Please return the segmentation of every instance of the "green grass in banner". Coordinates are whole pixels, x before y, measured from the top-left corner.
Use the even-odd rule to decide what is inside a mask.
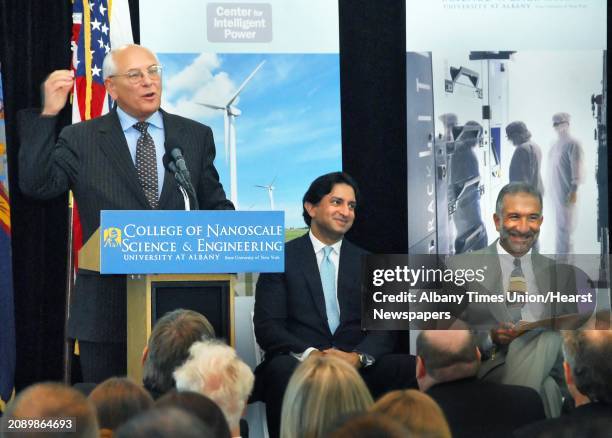
[[[289,228],[285,230],[285,241],[287,242],[294,239],[299,237],[307,233],[308,232],[308,228]]]

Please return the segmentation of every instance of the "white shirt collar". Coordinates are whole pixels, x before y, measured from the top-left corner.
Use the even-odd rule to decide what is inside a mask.
[[[330,245],[324,243],[315,237],[311,230],[309,232],[309,236],[313,246],[315,253],[316,254],[323,250],[324,247],[328,246],[332,247],[332,251],[336,253],[337,254],[339,254],[342,243],[342,239]]]
[[[517,258],[516,257],[510,254],[505,250],[501,244],[499,239],[498,238],[496,248],[497,246],[497,251],[498,255],[505,255],[509,256],[513,258]],[[530,247],[530,249],[527,253],[520,257],[519,258],[521,261],[526,260],[528,260],[530,255],[531,255],[532,250]]]

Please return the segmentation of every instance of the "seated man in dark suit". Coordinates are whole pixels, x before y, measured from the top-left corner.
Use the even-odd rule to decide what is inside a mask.
[[[574,400],[576,408],[558,418],[545,420],[523,427],[515,432],[515,437],[558,437],[587,438],[608,437],[612,432],[612,330],[579,330],[577,331],[566,331],[563,336],[564,368],[565,379],[569,390]]]
[[[545,418],[542,402],[537,392],[530,388],[511,385],[506,385],[480,380],[476,378],[480,364],[480,353],[470,330],[428,330],[420,333],[417,339],[417,353],[416,374],[419,388],[433,398],[441,407],[451,428],[452,436],[456,438],[469,437],[496,437],[509,436],[516,427]]]
[[[270,436],[278,436],[283,395],[290,377],[297,364],[310,355],[332,355],[345,360],[358,369],[375,397],[388,390],[409,387],[414,381],[414,362],[409,355],[387,355],[394,350],[395,340],[391,333],[381,331],[367,332],[361,329],[361,306],[360,277],[361,257],[367,253],[343,237],[353,224],[360,194],[355,182],[347,173],[336,172],[321,176],[313,182],[303,198],[303,216],[310,229],[309,233],[288,243],[285,250],[285,272],[281,274],[261,274],[256,289],[254,323],[257,342],[265,352],[265,361],[256,369],[256,392],[265,402]]]

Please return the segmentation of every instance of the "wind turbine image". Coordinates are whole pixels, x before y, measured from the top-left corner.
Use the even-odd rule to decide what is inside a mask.
[[[267,190],[270,203],[270,209],[275,211],[273,192],[275,188],[273,184],[276,178],[276,175],[269,185],[255,185],[255,187],[263,188]]]
[[[256,67],[237,89],[224,106],[205,103],[198,103],[212,109],[224,111],[224,136],[225,156],[227,161],[229,154],[230,174],[230,198],[237,210],[238,209],[237,178],[236,151],[236,141],[235,118],[241,115],[241,111],[236,106],[232,105],[233,103],[248,83],[265,63],[265,59]]]

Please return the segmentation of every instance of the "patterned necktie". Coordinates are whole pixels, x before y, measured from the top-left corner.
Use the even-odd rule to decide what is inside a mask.
[[[508,285],[507,303],[507,307],[514,322],[516,322],[522,319],[521,310],[526,302],[524,300],[527,293],[527,283],[522,270],[520,258],[514,258],[513,265],[514,263],[514,268],[511,273]]]
[[[324,294],[327,319],[330,330],[332,334],[335,332],[339,324],[340,318],[336,293],[336,279],[334,263],[330,259],[330,255],[333,248],[329,246],[323,247],[324,255],[320,267],[320,275]]]
[[[157,163],[155,144],[151,136],[147,131],[149,124],[146,122],[139,122],[133,125],[141,134],[137,140],[136,151],[136,168],[140,181],[142,187],[146,197],[152,209],[158,209],[158,186]]]

